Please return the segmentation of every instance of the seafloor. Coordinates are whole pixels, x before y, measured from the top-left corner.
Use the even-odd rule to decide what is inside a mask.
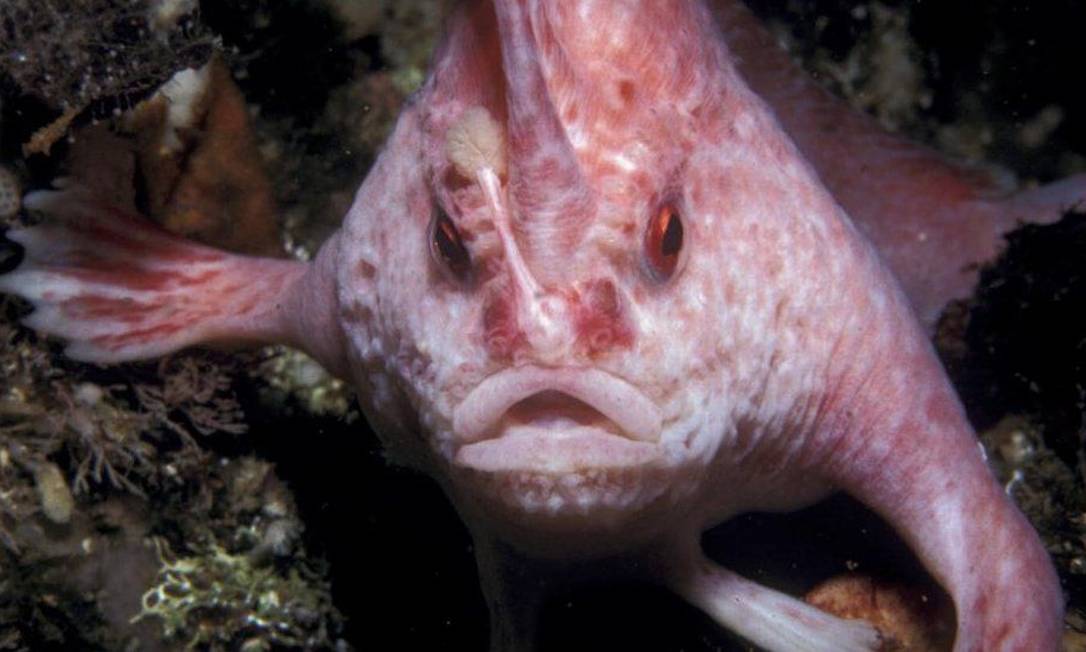
[[[388,464],[345,388],[296,355],[278,349],[238,354],[190,352],[157,362],[102,368],[64,360],[57,342],[44,341],[16,323],[28,307],[5,297],[0,307],[0,650],[486,649],[487,623],[467,533],[432,481]],[[121,0],[4,0],[0,5],[0,214],[6,227],[37,218],[17,209],[18,193],[79,170],[81,156],[136,150],[136,203],[171,228],[224,246],[306,257],[335,228],[403,101],[421,80],[440,22],[440,3],[419,1]],[[1080,0],[874,3],[773,1],[751,3],[823,83],[892,127],[961,159],[1013,174],[1022,184],[1046,182],[1086,168],[1086,104],[1079,57],[1086,7]],[[1072,214],[1053,226],[1023,228],[1011,237],[1005,257],[985,271],[975,297],[946,311],[936,343],[1001,478],[1042,535],[1057,565],[1068,600],[1066,649],[1086,651],[1086,309],[1086,220]],[[744,516],[705,535],[710,554],[753,579],[800,594],[827,578],[851,571],[939,596],[909,553],[880,521],[848,498],[836,498],[798,514]],[[600,584],[553,598],[543,618],[542,649],[735,650],[748,648],[670,595],[650,587]],[[147,159],[130,111],[182,66],[200,66],[214,55],[223,65],[221,97],[175,159]],[[207,224],[172,205],[179,196],[213,197],[229,221]],[[242,115],[252,124],[244,139],[219,138],[214,124]],[[0,264],[11,266],[17,253],[5,247]]]

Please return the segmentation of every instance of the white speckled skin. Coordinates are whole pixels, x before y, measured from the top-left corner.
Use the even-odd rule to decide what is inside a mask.
[[[583,570],[586,563],[628,561],[757,644],[772,650],[870,650],[878,635],[864,623],[840,621],[704,561],[696,544],[702,530],[746,510],[796,510],[840,488],[858,498],[892,523],[954,600],[959,617],[955,651],[1056,650],[1063,606],[1057,579],[1040,541],[989,473],[975,438],[900,285],[819,178],[835,168],[824,156],[813,168],[739,71],[706,6],[678,0],[474,1],[454,11],[427,83],[406,109],[339,231],[304,275],[268,298],[267,325],[235,320],[219,330],[242,338],[286,341],[307,349],[332,370],[355,379],[365,411],[393,455],[438,479],[473,531],[496,650],[530,648],[541,576],[530,575],[535,565]],[[507,167],[466,176],[447,159],[447,135],[466,111],[482,109],[504,130]],[[645,230],[663,207],[680,215],[684,236],[676,271],[665,278],[648,270]],[[432,224],[442,214],[453,222],[471,259],[470,274],[456,275],[432,252]],[[725,31],[741,41],[742,8],[720,2]],[[791,115],[787,127],[812,148],[820,142],[800,115]],[[0,280],[0,288],[51,301],[27,280]],[[925,292],[909,298],[926,310],[949,297]],[[872,155],[870,139],[859,138],[843,156]],[[895,192],[914,194],[925,186],[903,182]],[[128,349],[98,360],[139,357]],[[859,190],[848,193],[849,204],[863,205]]]

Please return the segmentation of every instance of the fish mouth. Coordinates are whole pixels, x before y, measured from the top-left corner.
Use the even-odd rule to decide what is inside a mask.
[[[659,444],[662,431],[662,416],[656,405],[635,386],[607,372],[590,368],[546,368],[527,366],[498,372],[477,385],[456,408],[453,415],[454,440],[457,447],[454,461],[457,465],[485,472],[533,472],[551,475],[642,466],[660,457]]]

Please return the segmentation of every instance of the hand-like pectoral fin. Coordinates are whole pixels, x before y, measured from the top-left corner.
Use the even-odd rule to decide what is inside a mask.
[[[883,388],[873,387],[882,410],[894,414],[865,424],[846,446],[836,447],[837,459],[830,465],[829,479],[881,515],[893,526],[954,601],[958,618],[954,652],[1009,652],[1019,650],[1057,650],[1059,645],[1064,605],[1058,579],[1040,539],[989,471],[981,448],[945,380],[928,379],[910,402]]]
[[[672,554],[674,566],[664,581],[672,590],[702,610],[722,626],[739,634],[761,647],[774,652],[868,652],[879,649],[880,637],[875,628],[863,621],[838,618],[792,597],[752,582],[704,558],[699,551],[691,550]]]
[[[319,290],[331,281],[315,278],[328,270],[295,261],[235,255],[188,241],[112,204],[83,187],[73,186],[61,190],[33,193],[26,198],[27,207],[47,213],[48,220],[41,225],[9,232],[7,236],[25,248],[24,260],[14,271],[0,276],[0,291],[22,296],[32,302],[36,310],[25,320],[29,327],[68,340],[67,354],[74,359],[103,363],[152,358],[193,345],[286,343],[322,353],[335,347],[323,343],[336,328],[329,298],[319,297]],[[309,329],[318,322],[326,327]],[[334,362],[337,356],[323,355]]]

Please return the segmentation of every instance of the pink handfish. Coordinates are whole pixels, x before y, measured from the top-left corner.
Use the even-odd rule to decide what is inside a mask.
[[[70,357],[103,364],[152,357],[200,343],[286,343],[308,352],[334,374],[353,381],[367,417],[395,458],[430,475],[440,484],[471,530],[491,619],[492,650],[530,649],[543,582],[517,560],[546,560],[549,568],[617,558],[691,602],[726,627],[769,650],[877,650],[881,636],[866,622],[837,618],[718,566],[702,555],[700,533],[742,512],[795,510],[842,490],[890,522],[955,603],[957,652],[1058,649],[1063,607],[1059,582],[1039,538],[993,477],[972,429],[928,341],[927,330],[948,301],[970,294],[979,264],[991,261],[1018,220],[1053,221],[1086,196],[1086,176],[999,199],[977,175],[884,131],[808,81],[740,3],[669,0],[578,1],[472,0],[453,11],[425,84],[404,110],[340,228],[310,263],[243,257],[180,240],[79,186],[31,194],[26,205],[53,215],[49,223],[8,234],[26,248],[25,260],[0,286],[35,303],[28,326],[67,339]]]

